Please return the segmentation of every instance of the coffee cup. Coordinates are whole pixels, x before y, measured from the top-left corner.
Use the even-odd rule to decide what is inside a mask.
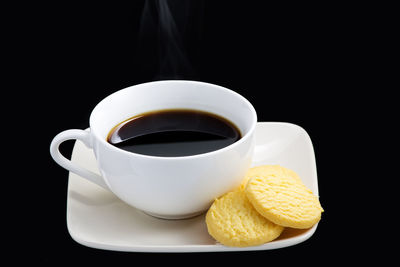
[[[129,87],[118,91],[110,95],[97,104],[91,113],[89,121],[89,130],[72,129],[64,131],[55,136],[51,143],[50,150],[51,155],[58,164],[68,170],[110,191],[126,203],[153,216],[168,219],[180,219],[195,216],[205,211],[210,205],[214,199],[231,190],[239,185],[251,163],[254,149],[254,133],[257,120],[256,111],[249,101],[237,93],[226,88],[208,83],[193,81],[171,80],[145,83]],[[145,155],[126,151],[107,142],[107,137],[113,127],[124,121],[137,115],[153,111],[170,109],[184,109],[197,110],[215,114],[227,119],[237,126],[241,133],[241,138],[232,144],[217,150],[205,153],[186,156],[168,157]],[[60,144],[67,140],[81,140],[94,153],[101,176],[92,172],[65,158],[59,151]]]

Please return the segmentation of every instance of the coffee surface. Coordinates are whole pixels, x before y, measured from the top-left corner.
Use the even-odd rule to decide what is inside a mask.
[[[114,127],[108,134],[107,141],[111,144],[119,148],[127,151],[146,155],[168,157],[188,156],[210,152],[223,148],[237,141],[241,138],[241,134],[237,127],[230,121],[218,115],[202,111],[185,109],[177,109],[175,110],[163,110],[144,113],[124,121]]]

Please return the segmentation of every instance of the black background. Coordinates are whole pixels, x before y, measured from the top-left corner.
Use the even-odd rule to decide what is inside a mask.
[[[26,4],[15,8],[16,14],[6,24],[10,30],[9,45],[4,51],[11,59],[5,76],[14,80],[8,89],[16,95],[10,104],[16,104],[13,114],[21,110],[22,116],[14,116],[10,126],[21,141],[15,142],[9,139],[17,153],[12,159],[20,159],[22,152],[26,155],[14,169],[22,172],[11,191],[16,197],[11,200],[13,242],[10,250],[23,254],[22,258],[35,262],[57,264],[65,262],[104,263],[118,263],[124,261],[134,264],[148,264],[160,259],[170,263],[209,264],[210,257],[248,262],[271,262],[283,264],[289,262],[317,263],[322,260],[338,263],[354,252],[353,244],[360,233],[350,217],[363,215],[359,208],[363,199],[355,197],[350,187],[356,177],[347,169],[355,164],[357,171],[366,163],[354,163],[354,159],[365,153],[365,127],[368,121],[377,119],[370,110],[382,101],[375,86],[382,79],[376,72],[385,66],[379,60],[387,55],[381,45],[389,38],[384,32],[386,22],[378,26],[380,11],[370,6],[337,6],[333,4],[284,4],[277,6],[254,1],[165,1],[172,14],[172,28],[160,27],[160,3],[153,1],[135,1],[127,3],[85,3],[58,2]],[[300,125],[308,132],[313,142],[317,163],[320,199],[325,211],[316,232],[309,240],[292,247],[269,251],[234,253],[213,253],[165,254],[113,252],[89,248],[76,243],[69,236],[66,223],[67,172],[52,160],[49,153],[50,142],[57,133],[70,128],[87,129],[90,112],[101,99],[118,90],[135,84],[162,79],[193,79],[222,85],[244,95],[257,109],[259,121],[282,121]],[[66,142],[60,149],[69,156],[74,142]],[[385,106],[382,111],[390,113],[390,106]]]

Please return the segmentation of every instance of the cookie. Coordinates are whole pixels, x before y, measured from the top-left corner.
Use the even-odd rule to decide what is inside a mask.
[[[283,167],[279,165],[260,165],[262,166],[258,166],[250,168],[247,172],[244,179],[239,187],[240,190],[244,190],[246,186],[249,179],[254,176],[266,176],[270,175],[279,176],[287,176],[297,180],[301,183],[301,180],[299,176],[293,171],[289,169]]]
[[[303,229],[310,228],[320,220],[323,210],[320,204],[318,197],[313,194],[300,180],[294,178],[290,175],[255,175],[250,178],[244,190],[249,201],[258,212],[263,216],[274,223],[282,226]]]
[[[209,234],[222,244],[227,246],[242,247],[260,245],[273,240],[279,236],[283,232],[284,227],[275,224],[259,214],[253,207],[247,198],[243,190],[235,190],[224,195],[220,198],[215,200],[206,215],[206,222]]]

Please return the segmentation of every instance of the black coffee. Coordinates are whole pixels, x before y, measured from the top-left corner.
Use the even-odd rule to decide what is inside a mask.
[[[114,127],[108,135],[107,141],[117,147],[127,151],[146,155],[167,157],[186,156],[200,154],[217,150],[227,146],[237,141],[241,138],[240,132],[236,126],[228,120],[218,115],[202,111],[182,109],[164,110],[145,113],[131,118],[122,122]]]

